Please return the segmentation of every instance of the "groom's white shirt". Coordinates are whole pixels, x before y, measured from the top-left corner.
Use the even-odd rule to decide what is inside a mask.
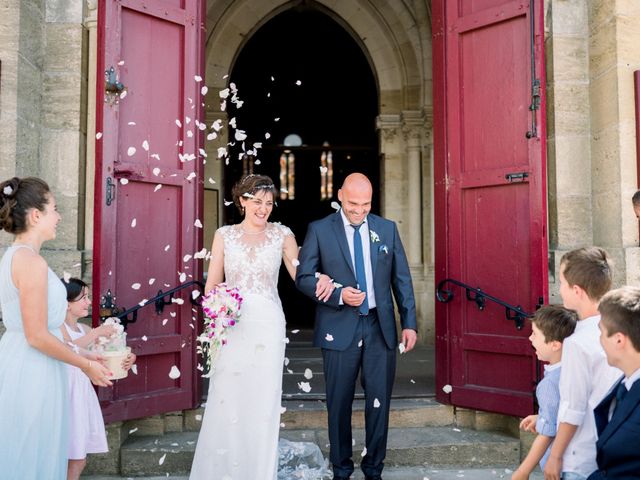
[[[368,224],[368,217],[365,217],[362,227],[360,227],[359,231],[362,243],[365,268],[365,273],[367,280],[367,288],[368,306],[371,309],[376,307],[376,303],[373,279],[373,275],[370,251],[371,248],[370,235]],[[353,239],[354,233],[354,229],[345,215],[343,210],[341,208],[340,213],[343,222],[352,262],[353,271],[355,272],[354,247],[354,243]],[[343,304],[342,298],[340,298],[340,304]]]

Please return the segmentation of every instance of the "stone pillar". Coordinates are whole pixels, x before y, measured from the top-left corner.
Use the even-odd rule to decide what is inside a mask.
[[[640,68],[640,8],[636,0],[620,0],[613,2],[606,0],[594,0],[589,3],[589,63],[590,67],[592,184],[593,232],[594,243],[604,247],[613,256],[615,263],[615,286],[630,283],[638,284],[640,277],[640,253],[638,247],[638,223],[631,207],[631,197],[637,189],[637,161],[636,157],[633,71]]]
[[[408,207],[407,220],[409,224],[409,234],[407,240],[407,256],[412,267],[422,267],[422,210],[421,206],[422,194],[422,175],[421,154],[424,125],[424,119],[419,112],[403,112],[402,119],[402,128],[407,154],[407,178],[408,190],[407,194],[408,200]]]
[[[380,114],[377,120],[377,127],[379,131],[379,150],[382,156],[380,194],[381,214],[387,218],[397,222],[401,234],[405,239],[404,223],[406,208],[404,196],[405,188],[405,173],[401,155],[400,130],[401,126],[399,114]]]
[[[588,13],[587,2],[580,0],[546,0],[545,5],[545,44],[547,71],[547,150],[548,180],[549,253],[556,267],[550,273],[550,301],[559,303],[557,271],[560,259],[564,252],[580,246],[592,244],[591,167],[589,102]]]

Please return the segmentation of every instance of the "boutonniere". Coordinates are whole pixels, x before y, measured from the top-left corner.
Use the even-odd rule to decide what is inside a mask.
[[[379,247],[379,252],[385,252],[383,253],[387,254],[389,253],[388,248],[386,244],[384,244]]]
[[[370,234],[371,241],[372,243],[376,243],[380,241],[380,238],[376,232],[372,230],[369,230]]]

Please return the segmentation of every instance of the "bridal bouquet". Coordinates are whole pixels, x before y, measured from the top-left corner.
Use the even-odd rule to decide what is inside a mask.
[[[222,283],[217,285],[202,298],[201,303],[205,319],[203,332],[197,339],[198,343],[197,352],[203,356],[207,372],[203,377],[209,377],[213,372],[213,365],[223,345],[227,344],[227,330],[235,326],[238,321],[243,300],[238,289]]]

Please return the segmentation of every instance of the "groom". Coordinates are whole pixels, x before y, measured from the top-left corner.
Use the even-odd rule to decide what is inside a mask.
[[[296,284],[299,290],[317,301],[314,345],[322,348],[326,384],[330,454],[335,480],[348,479],[353,472],[351,418],[356,379],[359,371],[365,394],[366,452],[360,465],[367,480],[380,479],[386,452],[389,410],[396,365],[396,349],[398,345],[392,290],[398,306],[402,328],[402,342],[406,352],[414,347],[417,336],[415,301],[408,263],[395,223],[370,213],[373,187],[367,177],[357,172],[347,176],[338,194],[342,209],[336,213],[310,224],[299,257],[300,264],[297,269]],[[326,273],[334,280],[336,287],[326,302],[316,299],[316,272]]]

